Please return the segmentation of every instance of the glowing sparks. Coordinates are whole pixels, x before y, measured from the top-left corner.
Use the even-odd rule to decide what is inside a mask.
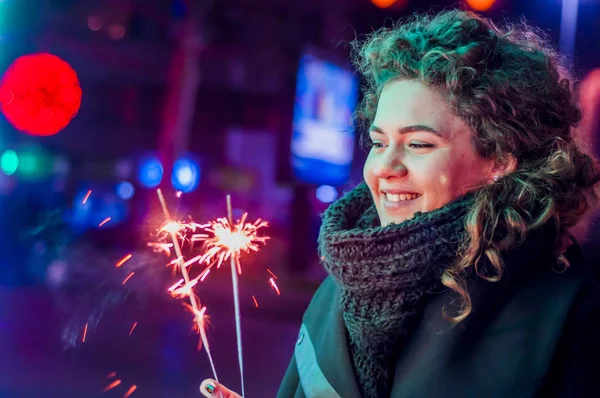
[[[84,327],[84,328],[82,339],[83,344],[86,340],[87,333],[88,327],[88,323],[86,323]]]
[[[171,249],[174,245],[171,243],[151,242],[150,242],[146,244],[148,245],[147,246],[152,248],[154,252],[164,252],[168,258],[171,256]]]
[[[208,268],[200,274],[200,281],[203,282],[210,272],[210,268]]]
[[[111,220],[111,217],[108,217],[104,219],[99,225],[99,227],[101,227],[107,223]]]
[[[136,385],[132,385],[123,396],[123,398],[127,398],[130,397],[137,388],[137,386]]]
[[[132,258],[132,254],[128,254],[125,256],[120,260],[116,263],[116,267],[118,268],[120,267],[126,262],[130,259]]]
[[[116,376],[116,372],[112,372],[108,374],[107,377],[108,378],[112,378]]]
[[[174,288],[173,290],[169,289],[169,292],[170,290],[172,296],[178,298],[183,298],[191,296],[193,294],[193,290],[192,290],[197,283],[199,279],[199,277],[196,278],[184,284],[182,285],[184,286]]]
[[[206,227],[193,222],[187,223],[179,222],[172,220],[164,197],[161,190],[158,188],[157,193],[165,218],[165,222],[158,232],[159,241],[170,238],[175,254],[176,258],[175,267],[181,274],[183,281],[173,286],[168,290],[176,297],[187,297],[190,304],[184,303],[185,306],[191,310],[194,315],[195,327],[200,335],[198,346],[199,350],[203,345],[210,363],[214,378],[218,382],[217,374],[205,331],[205,317],[206,307],[200,308],[201,304],[198,296],[193,292],[193,288],[198,279],[191,281],[182,251],[179,239],[184,241],[186,232],[196,232],[196,229]]]
[[[92,192],[91,190],[88,190],[82,202],[82,204],[84,204],[85,205],[90,196]]]
[[[181,198],[182,194],[182,191],[177,191],[176,193],[176,197],[179,198]]]
[[[256,307],[257,309],[259,306],[257,300],[253,294],[252,297]]]
[[[130,337],[136,327],[138,323],[139,322],[135,322],[130,330],[129,335]]]
[[[106,392],[116,387],[121,384],[122,381],[119,378],[108,385],[104,388],[103,392]]]
[[[272,277],[268,279],[271,287],[276,291],[277,295],[280,295],[280,291],[273,277]]]
[[[134,272],[131,272],[124,280],[122,283],[124,285],[134,274]]]
[[[277,277],[271,270],[267,269],[267,270],[269,273],[270,274],[271,274],[274,279],[277,279]]]
[[[215,221],[210,222],[208,227],[204,228],[214,236],[205,238],[204,237],[206,250],[204,257],[201,262],[210,263],[217,262],[217,268],[219,268],[223,262],[234,256],[238,273],[241,274],[241,266],[239,261],[239,257],[242,252],[259,251],[259,244],[263,244],[270,238],[267,236],[258,236],[259,229],[269,224],[259,218],[253,223],[246,223],[247,213],[244,213],[238,223],[231,225],[226,218],[219,218]]]

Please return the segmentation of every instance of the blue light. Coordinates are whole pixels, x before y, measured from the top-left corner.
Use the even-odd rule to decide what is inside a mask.
[[[172,181],[173,186],[176,190],[188,193],[194,190],[198,186],[200,178],[200,169],[198,164],[194,161],[187,158],[183,158],[176,161],[173,168]]]
[[[125,181],[121,181],[117,186],[117,187],[116,191],[119,196],[120,197],[125,200],[128,200],[132,198],[135,192],[135,189],[132,183]]]
[[[141,162],[139,170],[138,178],[141,184],[147,188],[153,188],[159,185],[163,177],[164,170],[160,161],[157,157],[152,156],[146,158]]]
[[[317,199],[324,203],[330,203],[336,200],[338,196],[338,192],[337,192],[336,188],[333,187],[328,185],[322,185],[316,189],[316,195]]]

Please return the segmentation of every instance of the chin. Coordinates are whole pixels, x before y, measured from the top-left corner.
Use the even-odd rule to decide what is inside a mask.
[[[415,213],[410,214],[401,216],[399,215],[393,216],[385,214],[382,216],[380,216],[380,220],[381,226],[386,226],[392,224],[399,224],[403,222],[412,218],[414,218],[413,217]]]

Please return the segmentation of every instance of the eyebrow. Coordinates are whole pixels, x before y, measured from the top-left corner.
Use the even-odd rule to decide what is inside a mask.
[[[442,137],[442,134],[433,128],[429,126],[425,125],[409,125],[411,126],[402,127],[396,131],[401,135],[419,131],[432,133]],[[382,129],[375,125],[371,125],[369,129],[370,132],[374,132],[382,134],[385,134]]]

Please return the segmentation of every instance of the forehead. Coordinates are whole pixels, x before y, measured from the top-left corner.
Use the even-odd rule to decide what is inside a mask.
[[[412,80],[393,81],[385,86],[379,98],[374,124],[384,130],[395,130],[407,126],[421,124],[428,125],[439,131],[453,132],[468,130],[466,123],[459,117],[454,114],[444,97],[434,89],[430,88],[419,82]]]

